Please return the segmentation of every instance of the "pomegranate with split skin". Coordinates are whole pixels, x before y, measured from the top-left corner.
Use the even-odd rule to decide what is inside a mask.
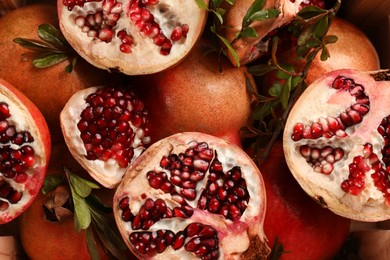
[[[256,89],[252,75],[248,73],[246,67],[237,68],[231,65],[225,57],[219,58],[215,52],[208,52],[213,46],[206,41],[200,41],[180,65],[165,71],[151,75],[139,76],[134,79],[134,85],[150,113],[151,135],[153,140],[159,140],[176,133],[192,131],[205,133],[223,138],[240,145],[240,128],[246,126],[250,117],[251,111],[252,97],[247,88],[247,81],[252,83],[252,88]]]
[[[317,203],[306,194],[294,178],[289,170],[284,157],[282,140],[278,140],[273,146],[265,160],[258,164],[264,180],[266,190],[267,200],[266,216],[264,222],[264,230],[268,239],[268,245],[272,247],[277,239],[278,244],[283,246],[283,253],[279,259],[283,260],[294,259],[306,260],[313,259],[332,259],[342,247],[349,234],[351,220],[337,215]]]
[[[224,15],[224,29],[221,33],[232,45],[233,49],[237,52],[240,65],[247,64],[255,60],[268,51],[268,41],[267,36],[271,33],[292,21],[299,11],[305,6],[310,5],[314,5],[325,9],[325,2],[322,0],[266,0],[262,10],[273,9],[279,11],[278,17],[253,22],[250,26],[256,31],[257,35],[256,37],[248,37],[236,38],[236,36],[243,28],[243,19],[245,15],[254,2],[253,0],[243,0],[241,1],[237,1],[232,5],[226,5],[226,12]],[[235,58],[228,52],[228,56],[233,65],[238,65]]]
[[[263,230],[263,223],[265,211],[265,193],[264,184],[259,170],[248,155],[237,146],[222,139],[201,133],[187,132],[170,136],[155,143],[146,150],[127,171],[114,196],[113,208],[116,221],[125,242],[132,252],[141,259],[265,259],[269,252]]]
[[[144,107],[143,103],[129,87],[92,87],[78,91],[72,96],[61,112],[60,119],[65,141],[74,157],[88,172],[94,179],[107,188],[113,188],[117,186],[129,165],[141,154],[151,141],[149,134],[149,127],[148,112]]]
[[[129,75],[151,74],[168,68],[179,62],[187,55],[202,33],[205,26],[207,11],[200,8],[194,0],[98,0],[89,1],[85,0],[78,1],[74,0],[57,0],[58,12],[62,32],[74,49],[89,62],[99,68],[118,70]],[[204,0],[204,4],[208,4],[208,0]]]
[[[49,131],[46,122],[37,107],[25,96],[10,84],[2,79],[0,79],[0,225],[11,221],[17,217],[28,208],[35,198],[43,183],[50,154],[50,146],[51,144]]]
[[[361,221],[378,221],[390,218],[389,145],[389,134],[390,110],[388,104],[390,97],[390,70],[370,72],[344,70],[333,71],[314,81],[299,98],[289,114],[284,131],[284,152],[289,167],[294,176],[306,192],[322,205],[342,216]]]

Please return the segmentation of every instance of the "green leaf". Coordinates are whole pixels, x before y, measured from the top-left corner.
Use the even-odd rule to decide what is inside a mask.
[[[13,42],[19,44],[21,47],[26,48],[30,50],[40,52],[44,51],[45,52],[52,47],[46,43],[37,40],[24,38],[15,38],[14,37]]]
[[[74,190],[80,197],[84,198],[90,195],[92,189],[99,189],[100,187],[96,184],[90,181],[84,179],[78,176],[79,175],[72,174],[68,171],[70,173],[69,176],[70,185]]]
[[[70,64],[65,67],[65,71],[69,73],[71,73],[74,69],[77,63],[78,59],[79,56],[77,56],[73,58]]]
[[[292,76],[289,73],[285,72],[286,71],[293,73],[295,73],[295,71],[294,67],[290,64],[282,64],[284,65],[279,65],[285,70],[285,71],[282,70],[278,70],[277,74],[277,78],[282,79],[288,79]]]
[[[57,29],[57,28],[50,24],[40,24],[38,28],[38,36],[44,41],[49,43],[55,47],[60,49],[67,45],[67,42],[63,36],[60,30]]]
[[[217,35],[217,36],[224,44],[227,48],[229,52],[233,57],[236,63],[236,66],[239,67],[240,67],[240,62],[239,57],[237,53],[233,48],[231,45],[231,43],[224,37],[218,34]]]
[[[266,64],[258,64],[256,65],[255,65],[248,67],[248,72],[253,75],[256,76],[262,76],[266,74],[271,71],[278,69],[276,66],[274,66]]]
[[[86,238],[87,246],[89,253],[90,259],[93,260],[99,260],[100,258],[100,256],[97,244],[95,240],[93,231],[91,227],[88,227],[86,230]]]
[[[323,9],[315,6],[306,6],[299,11],[298,16],[304,19],[309,19],[324,13],[327,11]]]
[[[241,31],[240,31],[236,34],[235,38],[254,37],[257,37],[258,36],[254,28],[251,27],[247,27],[245,28]]]
[[[91,213],[86,202],[84,198],[81,197],[75,193],[71,187],[72,192],[72,196],[74,207],[74,220],[75,228],[78,232],[82,229],[85,229],[84,230],[88,228],[91,222]]]
[[[68,58],[68,55],[64,53],[60,53],[56,54],[49,54],[39,58],[35,58],[32,63],[33,63],[34,66],[38,68],[46,68],[54,65],[60,63]]]
[[[325,44],[331,44],[337,42],[338,38],[336,35],[325,35],[323,38],[324,45]]]
[[[223,0],[213,0],[211,1],[212,7],[216,9],[217,8],[221,5],[222,1]]]
[[[108,213],[112,213],[112,208],[104,204],[99,197],[98,197],[92,193],[87,197],[85,199],[87,203],[90,207],[99,211],[99,212]]]
[[[213,12],[214,14],[217,18],[222,25],[223,23],[223,16],[221,14],[214,10],[211,10],[212,14]]]
[[[196,3],[200,9],[204,10],[208,10],[208,7],[206,3],[202,0],[195,0]]]
[[[306,46],[309,48],[314,48],[318,47],[322,45],[322,42],[317,38],[312,38],[308,40],[307,39]]]
[[[256,12],[250,16],[248,20],[251,22],[256,21],[260,21],[270,19],[277,17],[280,13],[280,11],[276,9],[266,9],[268,10],[263,10]]]
[[[65,179],[66,178],[62,175],[56,174],[50,174],[45,177],[44,182],[42,186],[41,191],[44,194],[46,194],[52,191],[60,185]]]
[[[226,0],[227,3],[231,5],[234,5],[235,4],[235,0]]]
[[[281,92],[280,99],[283,109],[286,109],[289,101],[291,89],[291,76],[289,79],[288,78],[282,88]]]
[[[323,46],[320,57],[321,61],[326,61],[330,56],[328,49],[327,50],[326,46]]]
[[[255,0],[249,8],[243,18],[242,24],[242,28],[248,27],[246,26],[251,23],[250,18],[253,14],[259,11],[263,8],[265,4],[265,0]]]
[[[281,92],[282,88],[282,84],[279,82],[274,82],[272,86],[269,88],[268,92],[270,96],[276,97],[280,97]]]
[[[291,85],[292,89],[293,89],[298,86],[302,79],[302,77],[300,76],[294,76],[293,78],[292,76]]]
[[[321,38],[325,36],[329,26],[329,23],[328,16],[324,16],[311,26],[314,26],[313,33],[314,37],[321,39]]]

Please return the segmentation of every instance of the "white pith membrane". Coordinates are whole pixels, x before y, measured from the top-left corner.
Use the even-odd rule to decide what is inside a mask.
[[[168,55],[160,55],[160,47],[153,43],[153,39],[149,37],[140,35],[134,24],[129,17],[129,5],[136,0],[119,0],[114,2],[121,3],[121,8],[117,8],[120,16],[112,28],[114,35],[110,42],[105,42],[96,38],[90,37],[79,28],[74,19],[80,15],[85,16],[89,13],[94,13],[102,10],[102,4],[106,1],[97,1],[86,2],[83,7],[75,6],[71,11],[63,4],[63,0],[58,0],[58,10],[61,30],[68,41],[77,52],[86,60],[97,67],[104,69],[115,69],[129,75],[134,75],[149,74],[161,71],[175,64],[187,55],[202,33],[206,20],[207,12],[199,8],[195,1],[181,0],[159,0],[157,4],[149,5],[146,8],[153,14],[155,22],[159,25],[164,35],[170,39],[173,29],[178,25],[188,25],[189,30],[187,36],[177,41],[172,41],[172,49]],[[124,29],[133,39],[133,43],[131,49],[131,53],[125,53],[120,51],[119,47],[122,42],[117,33]],[[203,1],[207,4],[209,1]]]
[[[30,113],[26,106],[5,86],[0,83],[0,103],[7,103],[11,116],[7,119],[9,126],[14,125],[16,132],[21,132],[25,131],[29,132],[34,139],[32,142],[25,142],[21,145],[10,142],[0,144],[0,151],[2,152],[4,147],[7,146],[14,150],[18,150],[22,147],[27,145],[32,147],[34,151],[34,163],[32,167],[28,167],[24,172],[28,177],[22,182],[18,182],[11,178],[6,177],[3,172],[0,172],[0,191],[7,185],[11,185],[12,191],[22,193],[22,196],[18,202],[14,204],[9,202],[9,199],[0,196],[0,204],[4,203],[4,202],[8,204],[8,208],[4,210],[0,210],[0,224],[9,222],[20,214],[32,201],[32,197],[36,196],[43,182],[45,174],[41,171],[45,171],[47,158],[43,146],[40,133],[32,115]],[[1,163],[3,163],[3,159],[0,159]]]
[[[362,221],[378,221],[390,218],[390,200],[384,196],[384,193],[377,188],[371,175],[375,172],[368,157],[364,159],[364,163],[369,166],[369,170],[364,173],[364,188],[356,195],[344,191],[341,187],[343,181],[347,180],[350,174],[349,167],[357,156],[364,156],[363,149],[367,143],[373,145],[373,153],[377,155],[381,165],[386,170],[383,160],[382,149],[384,145],[384,138],[377,130],[384,118],[390,115],[390,108],[388,104],[390,100],[390,83],[386,81],[375,81],[372,76],[373,72],[362,72],[344,69],[331,72],[318,79],[308,87],[298,100],[291,111],[286,123],[283,139],[285,157],[291,172],[305,191],[322,205],[328,208],[337,214],[349,218]],[[333,82],[339,76],[343,76],[363,86],[365,95],[369,98],[369,110],[367,114],[362,116],[361,122],[346,128],[344,136],[333,136],[329,138],[322,136],[315,139],[309,139],[303,138],[297,141],[292,140],[294,126],[298,123],[309,125],[329,116],[336,118],[349,107],[356,103],[356,99],[347,91],[342,91],[331,88]],[[344,155],[340,160],[333,163],[334,169],[328,174],[315,172],[300,152],[301,145],[320,148],[330,146],[334,149],[343,148]]]
[[[266,240],[263,230],[263,224],[265,212],[265,192],[263,180],[258,169],[251,159],[238,147],[218,138],[203,134],[190,132],[173,135],[157,142],[147,149],[129,169],[126,173],[115,194],[113,208],[116,221],[120,231],[126,244],[136,255],[142,259],[148,256],[138,254],[129,240],[130,233],[139,232],[156,232],[160,230],[171,230],[176,234],[184,229],[191,223],[197,222],[214,227],[217,231],[219,252],[219,259],[239,259],[248,248],[251,240],[258,236],[263,244],[256,249],[260,250]],[[148,172],[152,170],[156,172],[165,172],[168,176],[172,176],[170,172],[159,165],[163,156],[182,153],[195,141],[199,143],[206,142],[209,148],[214,150],[214,154],[222,164],[224,174],[235,166],[241,167],[242,177],[246,180],[247,188],[250,197],[246,209],[238,220],[227,219],[221,215],[197,208],[197,204],[199,199],[206,184],[209,174],[209,168],[203,179],[196,184],[197,193],[194,200],[185,200],[194,211],[190,218],[173,217],[169,218],[163,218],[154,223],[148,230],[141,229],[133,230],[131,221],[125,222],[122,218],[122,210],[119,204],[123,198],[129,198],[129,209],[135,216],[147,199],[163,199],[169,208],[179,207],[180,203],[170,194],[150,186],[146,177]],[[162,252],[155,255],[152,259],[196,259],[196,255],[185,250],[183,246],[176,250],[169,246]],[[175,190],[179,193],[180,187],[175,186]],[[186,238],[184,245],[188,242],[190,238]]]
[[[77,126],[78,123],[81,119],[81,113],[88,105],[85,100],[90,94],[95,93],[98,89],[105,88],[102,86],[97,86],[84,89],[78,92],[71,97],[63,109],[60,115],[61,125],[65,140],[68,147],[73,156],[94,179],[107,188],[113,188],[118,185],[127,169],[127,167],[120,167],[118,163],[115,159],[111,158],[106,161],[98,160],[100,159],[92,160],[85,159],[87,152],[83,141],[80,136],[81,133]],[[144,150],[145,148],[143,144],[150,142],[150,137],[144,135],[143,129],[135,127],[131,121],[127,121],[135,134],[134,136],[134,140],[131,146],[133,148],[134,154],[129,163],[129,165],[134,162]]]
[[[270,32],[283,26],[290,22],[297,14],[301,8],[300,4],[308,2],[304,0],[297,0],[293,3],[289,0],[267,0],[263,8],[265,10],[273,8],[279,10],[280,14],[275,18],[268,19],[261,21],[254,21],[250,26],[257,32],[257,37],[243,37],[235,40],[236,35],[242,28],[242,19],[247,11],[253,3],[253,1],[244,1],[232,5],[227,11],[227,13],[224,17],[226,29],[223,34],[230,42],[234,42],[232,46],[239,56],[240,65],[244,65],[253,61],[263,55],[268,48],[268,41],[264,41],[264,39]],[[234,57],[228,52],[228,57],[233,64],[236,64]]]

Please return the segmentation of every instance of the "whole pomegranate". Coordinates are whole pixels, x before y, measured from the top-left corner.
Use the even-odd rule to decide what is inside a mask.
[[[63,109],[60,116],[61,125],[66,143],[70,151],[78,162],[86,169],[91,176],[104,186],[110,188],[117,186],[127,168],[140,154],[151,141],[149,134],[149,125],[148,112],[144,107],[143,103],[129,87],[115,86],[117,87],[91,87],[78,91],[72,96]]]
[[[301,188],[292,175],[287,166],[283,152],[283,146],[281,141],[277,141],[273,146],[269,154],[264,161],[259,164],[265,184],[267,199],[266,215],[264,223],[264,230],[267,236],[269,246],[272,247],[277,239],[278,243],[282,245],[285,252],[282,254],[280,259],[332,259],[342,246],[348,236],[350,228],[350,219],[340,217],[329,210],[322,207],[308,196]]]
[[[263,223],[265,211],[265,189],[259,170],[250,158],[237,146],[217,137],[195,132],[186,132],[173,135],[156,142],[141,155],[127,171],[114,196],[114,213],[117,224],[125,242],[132,252],[141,259],[264,259],[269,252],[263,230]]]
[[[37,68],[33,66],[31,59],[25,60],[22,54],[30,52],[13,42],[13,39],[18,37],[38,40],[37,29],[40,24],[49,23],[58,27],[58,21],[56,9],[54,5],[44,4],[31,4],[17,9],[0,18],[0,48],[2,55],[0,55],[0,76],[12,84],[27,96],[42,112],[49,126],[53,143],[63,141],[59,120],[59,114],[65,104],[72,95],[78,90],[88,87],[115,81],[118,76],[96,68],[79,58],[74,70],[70,73],[65,71],[65,67],[68,66],[70,61],[66,60],[59,64],[46,68]]]
[[[9,83],[0,78],[0,225],[11,221],[17,217],[30,206],[42,186],[46,171],[51,149],[51,144],[49,131],[46,123],[41,113],[35,105],[25,96]]]
[[[167,0],[124,0],[120,1],[114,0],[93,1],[83,0],[79,1],[73,0],[67,1],[57,0],[58,11],[61,28],[65,37],[77,52],[96,67],[117,70],[129,75],[151,74],[173,66],[187,55],[202,33],[205,26],[207,11],[199,7],[196,1],[188,0],[179,1]],[[204,4],[208,4],[209,0],[203,0]]]
[[[361,221],[378,221],[390,218],[389,145],[389,125],[390,71],[386,70],[375,72],[365,72],[345,69],[333,71],[316,80],[308,87],[295,104],[288,117],[284,131],[284,150],[287,163],[292,173],[304,190],[318,202],[338,214],[342,216]]]
[[[60,259],[64,260],[69,259],[91,259],[87,247],[85,230],[77,232],[74,227],[74,219],[71,199],[71,195],[68,185],[62,184],[48,194],[39,193],[37,197],[28,210],[19,217],[19,230],[20,238],[23,248],[29,259]],[[73,158],[64,144],[57,144],[53,146],[48,170],[50,174],[64,175],[63,166],[75,172],[82,174],[82,169]],[[108,259],[101,246],[99,247],[101,259]]]
[[[151,134],[152,140],[158,140],[176,133],[186,131],[194,131],[206,133],[226,139],[237,144],[240,144],[240,128],[246,126],[250,116],[252,99],[247,87],[247,81],[251,82],[255,90],[253,78],[246,70],[245,66],[238,68],[234,67],[223,57],[219,60],[215,53],[205,53],[213,46],[202,40],[193,49],[183,62],[173,68],[157,74],[139,77],[134,80],[134,85],[150,113]]]

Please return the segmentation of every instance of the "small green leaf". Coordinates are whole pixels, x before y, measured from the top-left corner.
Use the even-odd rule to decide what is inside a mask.
[[[302,79],[302,77],[300,76],[294,76],[293,78],[292,76],[291,85],[292,89],[293,89],[298,86]]]
[[[268,92],[270,96],[276,97],[280,97],[281,92],[282,88],[282,84],[281,83],[277,81],[278,82],[274,82],[272,86],[269,88]]]
[[[56,174],[50,174],[45,177],[44,182],[42,186],[41,191],[44,194],[46,194],[52,191],[60,185],[65,179],[66,178],[62,175]]]
[[[308,46],[298,46],[296,49],[296,53],[299,58],[305,58],[309,53],[311,49],[311,48],[306,47]]]
[[[227,3],[231,5],[234,5],[235,4],[235,0],[226,0]]]
[[[277,69],[277,67],[275,66],[270,65],[266,64],[259,64],[255,65],[248,67],[248,72],[253,75],[256,76],[262,76],[268,73],[269,72]]]
[[[299,11],[298,16],[304,19],[309,19],[324,13],[327,11],[323,9],[315,6],[306,6]]]
[[[282,64],[284,65],[279,65],[285,70],[284,72],[283,70],[278,70],[277,74],[277,78],[282,79],[289,79],[291,76],[288,72],[294,73],[295,73],[295,71],[294,67],[290,64]],[[286,73],[285,71],[286,71],[287,71]]]
[[[73,58],[70,64],[65,67],[65,71],[68,73],[71,73],[74,69],[77,63],[78,59],[79,56],[77,56]]]
[[[288,78],[282,88],[281,92],[280,99],[283,109],[286,109],[289,101],[291,89],[291,76],[289,79]]]
[[[256,37],[258,36],[254,28],[250,27],[247,27],[245,28],[241,31],[238,32],[235,37],[238,38],[253,37],[251,38]]]
[[[57,28],[50,24],[40,24],[38,28],[38,36],[44,41],[49,43],[55,47],[60,49],[67,45],[67,42],[60,31]]]
[[[328,16],[324,16],[311,26],[314,26],[313,33],[314,37],[320,39],[325,36],[328,29],[329,24]]]
[[[231,45],[231,43],[224,37],[218,34],[217,35],[217,36],[224,44],[227,48],[229,52],[233,57],[236,63],[236,66],[239,67],[240,67],[240,62],[239,57],[237,53],[233,48]]]
[[[91,213],[86,202],[84,198],[80,197],[78,194],[73,191],[72,186],[71,188],[72,192],[72,196],[74,207],[74,219],[75,229],[78,231],[83,229],[84,230],[88,228],[91,222]]]
[[[251,22],[256,21],[260,21],[270,19],[277,17],[280,13],[280,11],[276,9],[269,9],[265,10],[261,10],[251,15],[248,20]]]
[[[86,238],[87,246],[89,253],[90,259],[93,260],[99,260],[100,258],[100,256],[97,244],[95,240],[93,231],[91,227],[88,227],[86,230]]]
[[[96,184],[90,181],[84,179],[77,175],[73,174],[68,171],[69,175],[69,179],[71,187],[72,187],[77,194],[78,195],[83,198],[84,198],[90,195],[92,189],[99,189],[100,187]]]
[[[322,42],[317,38],[312,38],[308,40],[307,39],[306,46],[309,48],[315,48],[321,46]]]
[[[214,14],[217,18],[219,20],[220,24],[223,24],[223,16],[219,13],[217,11],[211,10],[212,14],[213,12]]]
[[[33,63],[34,66],[38,68],[46,68],[54,65],[60,63],[68,58],[68,55],[63,53],[58,53],[60,54],[49,54],[39,58],[35,58],[32,63]]]
[[[48,48],[52,48],[48,44],[37,40],[32,39],[20,38],[15,38],[14,37],[13,42],[19,44],[21,47],[26,48],[30,50],[39,52],[43,51],[47,51]]]
[[[328,49],[327,50],[326,46],[323,46],[320,57],[321,61],[326,61],[330,56]]]
[[[323,40],[324,44],[331,44],[337,42],[338,38],[336,35],[327,35],[323,37]]]
[[[195,0],[196,3],[200,9],[204,10],[208,10],[208,7],[206,3],[202,0]]]
[[[263,8],[265,4],[265,0],[255,0],[249,8],[243,18],[242,24],[242,28],[248,27],[246,26],[251,23],[250,18],[253,14],[259,11]]]

